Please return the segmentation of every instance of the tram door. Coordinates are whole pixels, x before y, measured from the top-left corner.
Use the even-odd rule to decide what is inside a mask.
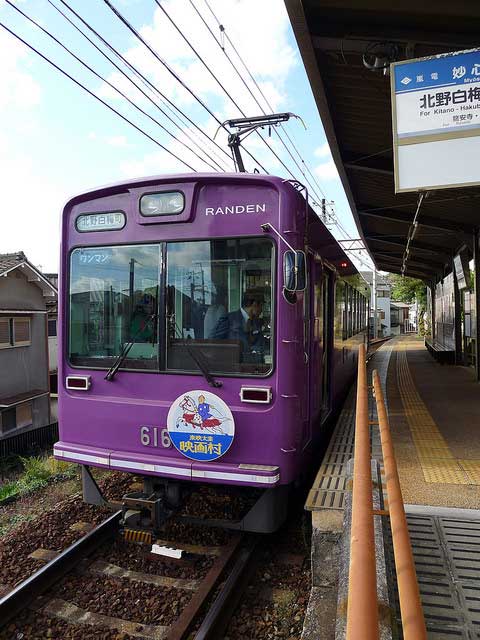
[[[322,344],[323,348],[322,361],[322,421],[327,417],[331,409],[331,370],[332,340],[332,319],[333,305],[331,305],[333,276],[331,270],[325,269],[322,276],[322,296],[323,318],[323,329]]]
[[[322,263],[322,261],[311,256],[310,265],[310,277],[308,290],[311,302],[305,306],[310,312],[310,316],[312,320],[310,328],[307,333],[309,342],[309,378],[308,387],[310,423],[310,429],[314,425],[321,425],[330,410],[330,378],[331,330],[330,303],[332,274]]]

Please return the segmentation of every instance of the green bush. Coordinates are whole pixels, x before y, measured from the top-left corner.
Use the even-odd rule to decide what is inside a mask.
[[[24,473],[20,480],[26,483],[42,480],[47,481],[52,474],[48,466],[48,460],[39,456],[37,457],[21,458],[24,468]]]
[[[33,478],[29,479],[25,477],[21,477],[17,482],[18,491],[20,495],[25,495],[34,491],[45,487],[48,483],[48,479],[37,478]]]
[[[18,494],[19,493],[16,482],[10,482],[0,487],[0,501]]]
[[[24,468],[24,472],[20,478],[14,482],[10,482],[0,487],[0,500],[16,495],[24,495],[45,487],[52,478],[57,477],[70,478],[75,476],[77,470],[76,465],[57,460],[51,456],[47,458],[38,456],[20,458]]]

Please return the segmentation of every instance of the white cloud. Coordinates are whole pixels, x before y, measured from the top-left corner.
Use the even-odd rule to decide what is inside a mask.
[[[39,167],[35,166],[31,152],[31,146],[40,130],[37,109],[42,99],[41,87],[32,74],[27,72],[31,67],[31,57],[26,49],[9,35],[1,32],[0,37],[0,118],[5,125],[0,134],[0,173],[3,185],[9,185],[2,192],[2,203],[0,245],[0,252],[23,250],[34,263],[41,263],[50,270],[58,268],[57,250],[59,243],[59,230],[58,215],[64,196],[60,187],[46,181],[41,174]],[[19,141],[30,141],[26,145]]]
[[[210,69],[246,115],[258,115],[261,110],[215,41],[209,33],[190,4],[182,0],[163,0],[162,5],[188,39],[205,62],[208,69],[201,62],[158,7],[155,11],[152,24],[142,26],[139,31],[149,44],[176,74],[210,107],[221,112],[223,119],[241,116],[240,111],[227,96],[220,85],[212,76]],[[212,0],[212,7],[265,94],[273,109],[277,109],[287,103],[286,82],[289,74],[298,61],[296,53],[288,41],[289,23],[287,13],[277,0],[242,0]],[[166,95],[182,108],[194,106],[205,117],[205,111],[197,104],[191,94],[178,83],[172,75],[142,44],[138,43],[123,54]],[[149,103],[128,81],[117,73],[113,73],[108,79],[143,107]],[[258,97],[263,108],[268,108],[227,42],[226,49],[249,87]],[[206,9],[199,5],[199,9],[215,34],[219,35],[218,27]],[[102,94],[116,100],[121,98],[110,88],[104,84],[101,89]]]
[[[314,168],[314,172],[317,176],[323,180],[328,181],[338,180],[338,173],[334,162],[331,158],[328,162],[322,163]]]
[[[112,136],[106,139],[105,141],[108,145],[119,148],[120,147],[124,147],[128,146],[128,142],[126,136],[120,135],[115,135],[117,136]]]
[[[316,149],[315,148],[314,154],[316,157],[323,158],[331,157],[331,152],[330,147],[328,142],[325,142],[325,143]]]
[[[242,81],[190,5],[182,0],[163,0],[162,5],[189,40],[229,94],[238,102],[234,104],[171,24],[159,7],[155,10],[152,23],[139,28],[142,35],[175,73],[207,104],[219,122],[244,115],[260,115],[262,107],[265,111],[280,111],[288,106],[287,81],[290,73],[298,61],[297,54],[288,41],[289,21],[284,7],[276,0],[212,0],[211,5],[266,97],[270,107],[265,102],[229,44],[225,42],[226,50],[243,77]],[[136,44],[123,54],[170,99],[197,121],[207,118],[202,127],[212,138],[218,128],[218,124],[153,56],[140,44]],[[121,163],[121,172],[127,176],[189,170],[163,151],[152,151],[144,156]],[[285,174],[285,170],[263,142],[253,133],[244,145],[258,160],[257,164],[243,151],[244,161],[249,171],[260,163],[273,173]],[[192,142],[152,109],[147,99],[124,78],[115,72],[108,78],[141,107],[157,117],[188,145],[192,147]],[[161,133],[155,127],[150,130],[168,148],[187,161],[194,169],[206,171],[214,170],[177,142]],[[233,171],[233,162],[200,134],[200,147],[211,155],[219,153],[221,166]],[[214,33],[219,36],[218,26],[203,5],[197,5]],[[285,158],[285,151],[274,133],[267,143]],[[226,135],[221,129],[215,139],[222,149],[228,151]],[[116,101],[120,96],[104,84],[101,93]],[[260,108],[245,86],[244,81],[260,102]],[[198,132],[193,128],[187,131],[198,140]],[[141,85],[158,102],[158,95]]]
[[[18,67],[20,61],[25,60],[28,54],[26,48],[7,33],[1,31],[0,36],[0,76],[2,80],[0,84],[0,111],[11,106],[17,109],[30,109],[40,103],[41,97],[41,90],[40,86],[30,74],[26,73]]]
[[[34,164],[27,148],[23,151],[3,136],[0,140],[0,172],[2,176],[2,183],[9,186],[2,192],[2,204],[0,246],[0,253],[23,250],[32,262],[42,264],[44,270],[58,270],[59,222],[60,210],[68,195],[61,186],[45,181],[38,168]]]

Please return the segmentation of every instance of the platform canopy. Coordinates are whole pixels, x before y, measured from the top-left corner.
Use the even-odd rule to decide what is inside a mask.
[[[337,168],[362,237],[378,269],[401,274],[407,240],[420,201],[417,193],[395,194],[393,156],[390,78],[381,68],[373,71],[368,66],[388,67],[388,61],[403,60],[480,47],[480,2],[476,0],[404,0],[397,2],[370,0],[284,0]],[[480,187],[439,189],[424,198],[418,213],[418,225],[410,244],[405,273],[432,283],[439,280],[452,269],[452,258],[464,245],[472,251],[474,230],[480,225]]]

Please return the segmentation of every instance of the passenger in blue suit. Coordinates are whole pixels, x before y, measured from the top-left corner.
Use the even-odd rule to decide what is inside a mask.
[[[264,361],[265,343],[265,338],[263,332],[263,322],[260,317],[262,312],[264,297],[262,292],[257,290],[246,290],[242,297],[242,303],[241,308],[236,311],[231,312],[220,317],[216,325],[208,337],[215,340],[222,340],[220,339],[239,341],[242,348],[242,361],[256,363]]]

